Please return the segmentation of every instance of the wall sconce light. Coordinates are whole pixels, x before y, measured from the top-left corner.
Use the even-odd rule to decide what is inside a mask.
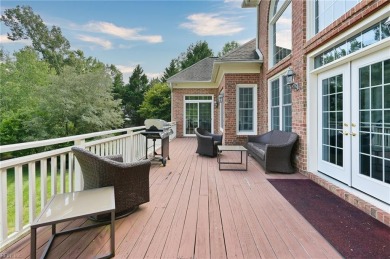
[[[290,88],[295,90],[296,91],[300,90],[299,89],[299,85],[296,83],[294,83],[294,80],[295,74],[291,68],[289,67],[285,75],[286,77],[286,79],[287,83],[286,83]]]
[[[221,103],[223,102],[224,94],[220,94],[218,97],[218,102]]]

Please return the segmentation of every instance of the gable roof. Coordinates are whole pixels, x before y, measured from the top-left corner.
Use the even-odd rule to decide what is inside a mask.
[[[228,53],[221,57],[208,57],[179,72],[167,80],[168,83],[189,82],[210,82],[212,78],[213,71],[215,64],[227,63],[242,62],[249,62],[262,63],[262,56],[259,56],[256,50],[256,41],[257,40],[253,39]]]
[[[231,61],[252,61],[256,60],[257,61],[259,60],[259,56],[256,51],[256,40],[254,39],[250,41],[231,51],[225,55],[219,58],[218,61],[224,62]]]
[[[168,78],[167,82],[203,82],[201,81],[207,82],[211,80],[212,72],[214,61],[219,58],[213,57],[208,57],[179,72],[173,76],[169,78]]]

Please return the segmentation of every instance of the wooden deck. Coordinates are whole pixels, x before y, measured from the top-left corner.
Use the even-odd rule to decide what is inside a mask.
[[[116,258],[323,258],[341,258],[338,253],[273,187],[266,178],[305,178],[299,174],[288,175],[274,174],[266,175],[257,162],[249,158],[248,171],[219,171],[216,159],[198,156],[195,152],[197,143],[195,138],[179,138],[170,143],[170,159],[164,168],[153,164],[150,174],[151,201],[141,206],[134,214],[116,221],[115,230]],[[109,253],[109,226],[98,228],[57,237],[50,251],[48,258],[93,258]],[[29,235],[0,254],[1,256],[9,258],[30,258],[30,237]],[[38,233],[38,257],[42,254],[46,242],[51,233],[50,229],[44,227]],[[57,229],[66,229],[91,223],[87,220],[77,220],[72,222],[59,224]],[[231,156],[230,159],[239,159],[237,152],[226,152],[225,156]]]

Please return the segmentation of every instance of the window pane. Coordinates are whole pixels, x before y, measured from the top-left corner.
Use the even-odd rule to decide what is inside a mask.
[[[239,91],[239,102],[238,106],[239,108],[238,112],[239,118],[238,127],[239,131],[253,131],[254,127],[253,122],[254,118],[253,117],[254,112],[253,95],[253,88],[244,87],[240,87],[238,91]]]
[[[287,56],[291,53],[292,45],[292,17],[291,4],[290,4],[276,22],[273,27],[274,39],[273,46],[274,60],[274,64],[278,63],[281,60]]]
[[[357,4],[361,0],[315,0],[315,32],[317,33],[332,23]]]

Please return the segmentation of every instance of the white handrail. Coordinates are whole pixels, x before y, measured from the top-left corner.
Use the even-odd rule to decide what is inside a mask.
[[[60,193],[81,190],[83,185],[81,170],[76,160],[71,151],[71,147],[77,145],[82,146],[90,150],[94,153],[103,156],[121,154],[126,162],[131,162],[145,158],[145,137],[139,133],[146,128],[143,126],[129,128],[112,130],[67,137],[17,144],[0,146],[0,153],[6,153],[34,148],[45,147],[49,147],[58,144],[71,143],[70,146],[7,160],[0,161],[0,251],[5,247],[19,238],[27,231],[29,231],[29,226],[36,216],[43,208],[46,203],[51,196]],[[170,136],[170,140],[176,138],[176,122],[169,122],[173,132]],[[10,184],[15,186],[12,190],[8,187],[9,177],[13,177],[14,181]],[[27,187],[28,199],[24,199],[23,190]],[[9,201],[8,195],[13,193],[15,197],[13,201]],[[10,223],[10,215],[14,215],[14,219]],[[37,181],[38,175],[40,176],[40,182]],[[28,208],[28,212],[24,212],[25,208]]]

